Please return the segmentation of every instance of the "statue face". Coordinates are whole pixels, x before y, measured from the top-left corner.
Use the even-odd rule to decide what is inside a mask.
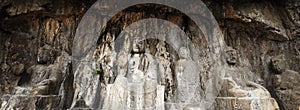
[[[285,58],[282,56],[277,56],[273,58],[272,59],[271,61],[273,69],[278,73],[281,73],[285,71],[286,67]]]
[[[238,58],[237,51],[233,49],[230,49],[226,51],[226,59],[228,64],[234,65],[238,62]]]
[[[119,67],[124,68],[125,67],[127,62],[127,58],[126,53],[122,51],[122,52],[119,53],[117,63],[118,61]]]
[[[188,53],[186,48],[185,47],[181,47],[179,50],[179,56],[184,59],[188,58]]]
[[[136,40],[133,44],[133,52],[144,52],[145,50],[145,46],[143,41],[138,41]]]

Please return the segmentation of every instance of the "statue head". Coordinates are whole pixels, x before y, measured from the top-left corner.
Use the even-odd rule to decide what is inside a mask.
[[[236,50],[231,47],[227,47],[226,52],[226,60],[229,65],[236,65],[234,64],[238,63],[238,57],[237,50]]]
[[[271,64],[272,68],[275,72],[279,74],[285,71],[288,67],[286,63],[286,60],[284,55],[280,55],[273,57],[271,60]]]
[[[118,55],[118,59],[117,60],[119,67],[124,68],[126,66],[127,62],[127,56],[125,52],[123,51],[121,51]]]
[[[135,39],[133,43],[133,52],[136,53],[141,53],[145,52],[145,42],[138,39]]]
[[[186,47],[180,47],[179,52],[179,57],[183,59],[187,59],[189,55],[188,51]]]

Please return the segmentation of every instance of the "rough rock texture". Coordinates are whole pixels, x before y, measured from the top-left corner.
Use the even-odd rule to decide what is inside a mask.
[[[10,109],[41,109],[60,108],[65,109],[69,108],[72,103],[68,100],[73,98],[73,93],[74,91],[72,86],[73,80],[71,57],[72,40],[75,33],[77,23],[80,18],[86,9],[92,3],[89,1],[82,2],[70,1],[57,1],[35,0],[23,1],[1,0],[0,11],[1,9],[0,26],[0,38],[1,50],[0,54],[1,60],[1,71],[0,76],[1,90],[0,94],[1,98],[1,110]]]
[[[204,88],[212,87],[207,82],[214,71],[204,72],[211,69],[212,63],[208,59],[202,56],[208,56],[210,46],[206,47],[210,42],[200,42],[206,40],[200,39],[191,41],[207,49],[199,50],[199,61],[205,61],[198,64],[200,71],[195,78],[174,73],[194,73],[181,68],[186,68],[190,66],[174,66],[181,63],[186,64],[190,63],[182,56],[186,54],[172,56],[177,52],[161,41],[149,40],[145,44],[152,44],[148,47],[137,46],[136,50],[129,53],[114,52],[114,43],[108,43],[104,45],[100,45],[102,41],[110,41],[120,30],[112,25],[111,30],[107,30],[107,35],[98,39],[88,39],[81,41],[87,44],[91,41],[99,41],[96,49],[84,56],[74,56],[80,60],[71,60],[74,53],[89,50],[88,45],[80,45],[82,50],[72,50],[76,30],[83,15],[95,1],[56,0],[52,1],[42,0],[0,0],[0,85],[0,109],[65,109],[72,108],[76,109],[103,108],[112,106],[117,102],[111,102],[109,97],[125,97],[120,95],[131,95],[134,99],[122,100],[125,102],[133,100],[137,102],[141,99],[154,99],[143,103],[124,104],[132,108],[143,108],[167,102],[172,103],[165,103],[164,109],[196,109],[206,105],[197,100],[209,95]],[[220,90],[214,104],[214,109],[246,109],[257,110],[266,108],[271,109],[277,109],[277,103],[281,110],[299,110],[300,101],[300,0],[203,0],[217,20],[223,34],[225,46],[220,48],[223,53],[219,55],[227,63],[223,63],[225,75],[224,82],[232,82],[226,85],[228,83],[219,84]],[[149,16],[167,19],[181,28],[185,26],[186,32],[192,33],[194,25],[186,20],[181,13],[169,14],[172,10],[156,7],[160,14]],[[131,21],[119,18],[127,17],[134,21],[147,15],[147,10],[141,10],[146,13],[137,13],[138,7],[124,11],[109,22],[121,26]],[[109,16],[114,16],[107,13],[100,13],[101,16],[91,16],[83,19],[88,19],[96,26],[105,26],[105,22],[109,21]],[[127,72],[124,58],[129,56],[131,61],[137,61],[139,65],[131,65],[133,72]],[[138,73],[155,73],[155,68],[160,72],[165,73],[162,77],[151,74],[145,74],[145,78]],[[138,94],[136,90],[142,89],[146,93],[142,87],[150,87],[146,90],[153,90],[145,95]],[[135,90],[128,93],[119,87],[125,84]],[[94,29],[93,25],[86,28],[86,32],[99,32],[98,28]],[[98,4],[98,10],[110,9],[107,4]],[[141,82],[141,86],[131,86],[127,80]],[[131,73],[137,75],[120,77],[115,73]],[[173,104],[180,101],[195,102],[194,104]],[[195,6],[188,9],[192,12],[202,8]],[[194,89],[200,93],[187,94]],[[154,61],[150,56],[157,56],[159,60]],[[129,32],[123,36],[129,36],[137,32]],[[171,35],[177,35],[178,33],[166,32]],[[192,85],[185,81],[190,78]],[[136,43],[129,43],[125,45],[133,45]],[[116,61],[118,65],[111,64]],[[183,54],[186,49],[181,49]],[[150,65],[161,65],[156,67]],[[192,99],[196,96],[202,97]],[[114,0],[110,2],[119,2]],[[188,47],[187,51],[191,51]],[[272,97],[276,99],[276,103]]]
[[[73,105],[75,105],[77,100],[83,99],[90,108],[109,109],[170,109],[174,108],[181,109],[188,108],[192,105],[198,109],[213,109],[213,103],[218,94],[220,87],[221,79],[225,72],[223,69],[226,65],[220,56],[224,53],[224,41],[219,28],[214,26],[217,21],[192,21],[193,18],[213,19],[210,13],[206,13],[205,7],[193,12],[188,9],[181,12],[173,8],[162,5],[148,4],[138,5],[130,7],[112,16],[105,27],[101,24],[106,21],[105,17],[110,17],[110,15],[103,15],[99,17],[95,12],[102,12],[102,14],[113,9],[102,9],[96,6],[102,4],[97,2],[87,13],[83,18],[83,20],[79,26],[74,41],[73,56],[75,56],[79,62],[75,64],[75,74],[74,85],[76,86]],[[102,23],[91,24],[93,27],[104,27],[100,34],[100,38],[90,32],[84,28],[90,25],[90,19],[84,19],[92,17],[96,18]],[[96,36],[97,43],[95,42],[96,47],[81,49],[88,44],[94,44],[93,41],[89,41],[81,40],[82,38],[91,39]],[[122,5],[112,2],[107,2],[108,6],[122,7]],[[157,14],[148,8],[153,8],[159,10],[161,14]],[[183,12],[192,13],[193,17],[189,18]],[[93,71],[99,71],[101,76],[93,74]],[[202,27],[197,27],[195,23],[201,23]],[[145,19],[149,18],[161,18],[159,19]],[[201,14],[209,14],[205,16],[201,16]],[[197,5],[191,4],[195,6],[201,6],[201,4]],[[86,80],[92,80],[87,83]],[[85,54],[77,54],[79,53],[87,53]]]
[[[214,109],[221,110],[228,110],[226,109],[232,110],[236,109],[251,110],[260,110],[258,109],[265,110],[279,110],[279,107],[276,101],[271,96],[267,89],[266,89],[262,86],[256,83],[250,81],[246,82],[246,86],[241,86],[236,83],[231,77],[227,78],[224,78],[223,87],[221,90],[218,98],[216,98],[216,108]]]
[[[208,7],[210,7],[217,18],[225,36],[226,44],[237,50],[238,55],[240,60],[249,62],[249,64],[239,66],[248,66],[253,73],[263,79],[262,85],[264,85],[278,102],[281,109],[287,110],[294,109],[298,109],[300,101],[299,100],[299,96],[297,88],[299,88],[295,81],[300,71],[299,64],[300,59],[299,54],[300,43],[299,36],[299,8],[300,0],[276,1],[268,1],[264,0],[260,1],[256,0],[244,0],[240,1],[236,0],[229,0],[229,1],[218,3],[214,3],[214,1],[207,1]],[[292,85],[294,89],[281,90],[278,88],[273,80],[277,80],[275,76],[279,72],[272,67],[271,59],[279,55],[284,56],[284,64],[279,65],[286,65],[286,69],[294,71],[295,75],[280,75],[288,80],[281,81]],[[287,92],[292,91],[294,92]]]

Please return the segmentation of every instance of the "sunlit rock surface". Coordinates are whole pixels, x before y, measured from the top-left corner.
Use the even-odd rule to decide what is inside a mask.
[[[167,7],[148,5],[133,7],[114,15],[102,10],[113,9],[115,5],[123,1],[111,0],[105,3],[95,4],[94,11],[101,12],[84,16],[85,12],[94,4],[95,0],[79,1],[61,1],[31,0],[27,1],[17,0],[0,0],[0,98],[0,110],[21,109],[72,109],[76,110],[105,109],[154,109],[161,110],[165,109],[194,110],[205,109],[226,110],[242,109],[249,110],[298,110],[300,105],[300,65],[300,15],[299,10],[300,2],[296,0],[275,1],[267,0],[231,0],[227,1],[213,0],[202,0],[218,21],[212,24],[198,16],[204,13],[202,5],[194,4],[186,8],[187,12],[195,14],[190,18],[200,18],[205,22],[198,27],[182,13]],[[103,35],[92,37],[88,35],[101,34],[102,27],[106,27]],[[151,20],[136,21],[151,15]],[[221,29],[210,30],[209,26],[219,26]],[[79,24],[82,19],[89,20],[84,24]],[[84,38],[78,40],[76,34]],[[131,39],[141,35],[140,39]],[[210,34],[216,37],[206,37]],[[211,15],[209,20],[214,19]]]

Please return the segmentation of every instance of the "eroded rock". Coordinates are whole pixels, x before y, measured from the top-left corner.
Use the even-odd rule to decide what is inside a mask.
[[[236,50],[231,47],[227,47],[226,50],[226,59],[228,64],[231,65],[236,65],[234,64],[238,63],[238,57],[237,50]]]
[[[231,110],[236,109],[255,110],[262,110],[260,109],[267,110],[279,110],[279,108],[277,102],[271,96],[268,90],[266,89],[262,86],[256,83],[252,82],[247,82],[247,86],[241,86],[236,83],[231,77],[227,77],[229,78],[224,78],[223,88],[220,93],[218,98],[216,100],[216,109],[220,109],[227,110],[227,109]]]
[[[0,79],[1,86],[0,97],[3,97],[1,109],[53,109],[70,108],[72,104],[53,104],[60,102],[70,103],[80,101],[85,102],[81,106],[90,109],[94,107],[98,104],[97,100],[100,86],[104,88],[111,84],[115,83],[124,84],[118,79],[117,75],[126,76],[128,57],[129,53],[118,54],[110,51],[116,45],[112,44],[106,44],[103,48],[99,48],[99,58],[94,58],[100,61],[93,61],[88,63],[83,61],[92,61],[89,59],[79,62],[84,65],[72,70],[68,59],[61,58],[57,59],[61,51],[66,51],[69,53],[79,50],[72,50],[72,41],[79,21],[84,13],[94,1],[58,1],[32,0],[26,1],[14,0],[1,0],[0,9],[0,41],[1,47],[0,56],[1,70]],[[299,1],[295,0],[278,1],[240,0],[221,1],[211,0],[202,0],[210,7],[212,12],[217,18],[225,36],[226,45],[229,45],[236,50],[227,53],[227,59],[225,53],[220,52],[225,56],[221,55],[230,67],[226,69],[238,86],[232,86],[237,88],[231,90],[231,96],[250,96],[245,94],[258,92],[264,94],[260,89],[247,88],[247,84],[244,80],[256,82],[261,81],[264,86],[269,86],[268,89],[272,92],[272,96],[276,96],[281,109],[291,110],[299,108],[299,63],[300,59],[299,55]],[[177,79],[174,74],[175,68],[176,56],[169,46],[161,42],[155,41],[146,41],[153,45],[149,46],[145,45],[145,51],[135,51],[138,53],[148,53],[158,58],[157,62],[159,73],[166,73],[158,75],[159,89],[158,94],[159,100],[164,100],[171,101],[176,95],[176,90],[178,90]],[[255,105],[261,105],[260,108],[264,108],[268,107],[271,109],[273,99],[238,98],[216,98],[218,109],[230,108],[241,109],[257,109]],[[208,90],[202,94],[210,96],[214,91],[209,89],[211,83],[208,81],[213,77],[209,73],[213,70],[209,52],[217,48],[209,48],[203,45],[203,52],[200,56],[199,61],[203,68],[199,68],[201,74],[199,80],[202,88]],[[86,24],[85,33],[80,33],[83,35],[90,33],[100,32],[98,27],[103,27],[108,20],[109,16],[114,16],[107,13],[98,13],[87,18],[92,25]],[[182,15],[177,13],[173,15],[171,14],[159,13],[163,16],[169,15],[167,19],[180,27],[187,26],[186,30],[194,28],[193,25],[189,25]],[[197,104],[187,105],[173,104],[167,103],[165,109],[197,109],[203,106]],[[130,21],[146,15],[143,13],[138,13],[133,9],[126,13],[120,14],[130,18],[137,15],[137,18],[116,20],[115,24]],[[168,39],[168,36],[172,36],[179,35],[170,28],[171,32],[155,34],[160,36],[164,39]],[[97,10],[106,10],[114,6],[106,4],[98,4]],[[53,91],[62,95],[62,99],[58,100],[50,98]],[[78,45],[82,49],[89,50],[88,44],[96,39],[89,39],[85,41],[87,45]],[[201,6],[189,6],[190,12],[195,12],[202,9]],[[106,74],[102,76],[93,74],[94,69],[101,69]],[[217,42],[207,42],[203,39],[198,39],[197,44],[213,44]],[[13,96],[14,95],[27,95],[29,94],[37,95],[44,94],[47,98],[42,98],[43,96],[34,96],[34,98],[27,96]],[[147,60],[143,58],[140,69],[144,71]],[[107,35],[108,42],[117,37],[113,32],[112,35]],[[119,90],[120,86],[111,86],[110,90],[115,91]],[[284,54],[284,58],[280,57],[272,57],[280,54]],[[177,70],[185,74],[182,66]],[[150,84],[153,81],[146,78],[146,82]],[[114,66],[115,59],[117,59],[118,66]],[[13,94],[10,96],[3,96],[3,94]],[[144,34],[138,34],[131,32],[135,35],[146,35]],[[259,88],[255,84],[251,86]],[[79,63],[74,60],[73,64]],[[110,1],[114,3],[121,1]],[[252,103],[254,106],[247,106]],[[175,38],[181,40],[179,36]],[[151,74],[149,79],[153,79]],[[82,73],[77,70],[85,71]],[[186,76],[182,75],[179,79]],[[73,86],[73,77],[75,80]],[[157,29],[165,29],[160,27]],[[238,53],[237,58],[235,53]]]
[[[19,75],[24,72],[24,64],[18,62],[14,62],[12,65],[12,71],[15,75]]]
[[[44,46],[39,48],[37,58],[37,62],[41,64],[45,64],[49,63],[48,64],[53,62],[53,60],[56,56],[57,52],[52,48],[48,45],[44,45]]]
[[[284,72],[288,67],[286,66],[288,66],[286,62],[286,60],[284,56],[284,55],[281,54],[281,55],[276,56],[271,59],[271,61],[272,67],[277,74],[280,74]]]

